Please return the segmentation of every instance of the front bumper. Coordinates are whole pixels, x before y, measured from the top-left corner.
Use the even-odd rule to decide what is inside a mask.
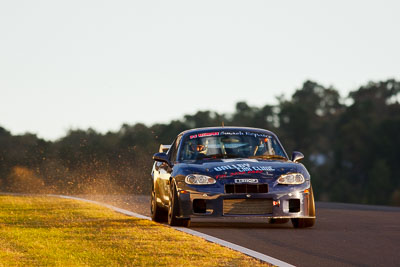
[[[254,193],[238,193],[232,194],[209,192],[204,192],[189,190],[178,190],[181,218],[202,217],[219,217],[223,216],[227,217],[252,216],[274,218],[315,218],[315,216],[310,216],[310,201],[313,201],[310,196],[309,183],[306,188],[296,188],[296,190],[282,192]],[[224,203],[231,202],[235,199],[245,201],[251,199],[258,199],[252,202],[262,203],[268,203],[265,205],[272,205],[267,210],[267,212],[258,212],[250,209],[247,215],[244,208],[237,214],[234,212],[227,212],[226,206],[224,210]]]

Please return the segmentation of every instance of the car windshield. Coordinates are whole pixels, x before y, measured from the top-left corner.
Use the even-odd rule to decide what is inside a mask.
[[[281,146],[273,136],[264,133],[254,132],[233,131],[229,132],[221,131],[220,132],[200,133],[186,136],[182,142],[179,158],[180,161],[189,160],[216,159],[219,158],[253,158],[276,159],[286,159],[286,156]]]

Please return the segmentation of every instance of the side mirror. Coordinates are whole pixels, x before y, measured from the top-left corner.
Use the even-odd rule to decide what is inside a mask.
[[[153,155],[153,160],[166,163],[170,166],[172,166],[171,162],[170,162],[168,157],[166,153],[157,153]]]
[[[292,160],[293,162],[297,162],[304,158],[304,156],[301,152],[295,151],[293,151],[292,156]]]

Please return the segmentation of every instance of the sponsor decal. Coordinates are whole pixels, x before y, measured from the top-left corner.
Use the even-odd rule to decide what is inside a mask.
[[[203,137],[216,136],[217,136],[221,133],[217,132],[211,132],[207,133],[203,133],[199,134],[198,135],[199,138]]]
[[[272,136],[266,135],[268,134],[254,132],[232,131],[222,131],[221,130],[220,135],[242,135],[249,136],[260,137],[269,138]]]
[[[258,179],[234,179],[235,183],[258,183]]]
[[[221,135],[245,135],[245,133],[241,131],[221,131],[221,133],[220,131]]]
[[[262,171],[248,171],[246,172],[236,172],[230,173],[230,176],[234,176],[238,175],[249,174],[262,173]]]
[[[246,132],[245,135],[257,137],[271,138],[272,137],[266,134],[253,132]]]
[[[190,139],[205,137],[214,136],[225,135],[229,135],[234,136],[232,135],[241,136],[250,136],[259,137],[270,138],[272,137],[266,134],[254,132],[232,131],[222,131],[220,132],[210,132],[206,133],[196,134],[190,136]]]
[[[252,170],[254,171],[240,172],[233,172],[228,175],[231,176],[236,176],[248,174],[255,174],[264,172],[262,171],[256,171]],[[220,175],[216,175],[215,178],[217,179],[229,177],[228,176],[227,174],[222,174]],[[267,175],[271,175],[269,174],[267,173]]]
[[[249,166],[251,165],[247,163],[243,163],[241,164],[237,164],[225,165],[217,167],[214,167],[214,170],[218,172],[222,171],[231,170],[236,170],[239,172],[261,171],[272,171],[276,170],[274,169],[270,166]]]

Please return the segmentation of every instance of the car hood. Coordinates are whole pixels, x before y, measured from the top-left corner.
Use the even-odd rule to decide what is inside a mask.
[[[185,175],[190,174],[202,174],[217,178],[241,177],[264,178],[278,178],[281,174],[298,172],[303,174],[306,179],[309,179],[309,174],[303,165],[299,163],[295,163],[291,161],[277,160],[251,159],[222,159],[220,160],[208,160],[180,163],[181,174]]]

